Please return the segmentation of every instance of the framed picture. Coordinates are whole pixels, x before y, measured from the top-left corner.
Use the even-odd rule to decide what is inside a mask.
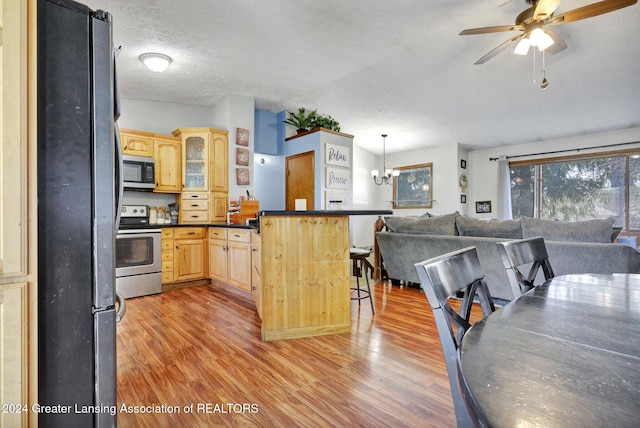
[[[399,175],[393,178],[393,208],[432,208],[432,201],[433,189],[432,180],[433,174],[432,167],[432,163],[428,163],[394,168],[399,171]]]
[[[244,166],[248,166],[249,164],[249,149],[241,148],[236,148],[236,164],[239,165]]]
[[[236,168],[236,177],[237,185],[249,185],[250,183],[250,176],[249,169],[247,168]]]
[[[240,128],[236,128],[236,143],[237,145],[248,146],[249,144],[249,131],[248,129]]]
[[[462,159],[460,161],[460,165],[461,169],[466,169],[466,160]]]
[[[479,201],[477,202],[476,203],[476,213],[491,213],[491,201]]]
[[[467,200],[466,202],[466,195],[460,195],[460,203],[465,204],[466,204]]]

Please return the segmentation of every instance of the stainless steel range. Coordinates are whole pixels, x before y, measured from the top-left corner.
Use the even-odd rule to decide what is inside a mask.
[[[122,207],[120,224],[116,239],[116,290],[126,298],[142,296],[161,292],[161,230],[149,225],[149,211],[148,206],[140,205],[126,205]]]

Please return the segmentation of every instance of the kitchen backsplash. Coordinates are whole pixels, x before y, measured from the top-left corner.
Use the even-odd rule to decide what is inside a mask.
[[[125,191],[123,197],[123,203],[126,205],[138,205],[161,206],[167,207],[169,204],[177,202],[175,194],[129,191]]]

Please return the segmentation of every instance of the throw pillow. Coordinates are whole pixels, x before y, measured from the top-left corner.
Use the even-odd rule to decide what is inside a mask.
[[[582,242],[605,243],[610,243],[613,229],[613,218],[568,222],[560,221],[537,219],[522,217],[522,238],[528,238],[538,236],[542,236],[545,240],[556,241]]]
[[[517,239],[522,239],[522,234],[520,219],[516,220],[491,220],[487,221],[463,216],[458,216],[456,220],[456,225],[459,236],[491,237],[494,238]]]
[[[408,218],[410,217],[385,217],[385,221],[389,230],[393,232],[404,233],[443,235],[449,235],[453,236],[457,235],[455,224],[455,219],[460,214],[456,211],[455,213],[434,217]]]

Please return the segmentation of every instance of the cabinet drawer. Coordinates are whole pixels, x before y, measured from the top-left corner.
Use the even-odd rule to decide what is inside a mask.
[[[162,261],[162,271],[163,273],[168,272],[173,272],[173,269],[174,265],[172,260],[168,260],[170,261]]]
[[[168,250],[172,250],[173,248],[173,239],[162,239],[161,242],[161,247],[163,251]]]
[[[196,199],[194,200],[184,200],[181,208],[185,211],[208,211],[209,207],[209,200],[202,200]]]
[[[251,242],[251,230],[247,229],[229,229],[227,236],[229,241],[241,242],[245,242],[247,243]]]
[[[161,231],[161,236],[163,240],[166,239],[173,239],[174,233],[174,229],[169,227],[167,228],[162,228]]]
[[[227,240],[227,232],[228,230],[224,228],[214,227],[210,227],[209,230],[208,235],[209,239],[214,239]]]
[[[183,211],[182,216],[182,223],[208,223],[208,211]],[[173,236],[177,238],[176,234]]]
[[[184,192],[181,194],[181,198],[186,204],[186,201],[191,200],[208,200],[209,198],[209,193],[207,192]]]
[[[182,227],[180,228],[176,228],[174,232],[174,240],[183,239],[190,239],[205,238],[205,229],[201,227]]]
[[[167,249],[163,248],[162,252],[161,253],[161,258],[162,262],[168,261],[172,261],[173,259],[173,245],[171,245],[171,247]]]
[[[174,276],[172,271],[168,271],[170,272],[163,272],[161,275],[161,283],[166,284],[174,282]]]

